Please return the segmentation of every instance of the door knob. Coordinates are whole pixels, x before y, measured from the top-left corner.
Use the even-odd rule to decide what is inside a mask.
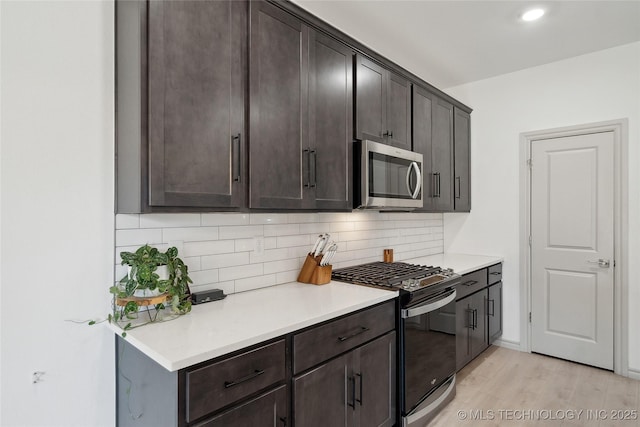
[[[587,262],[589,263],[598,264],[599,267],[604,268],[609,268],[610,266],[610,260],[606,259],[599,259],[597,260],[588,260]]]

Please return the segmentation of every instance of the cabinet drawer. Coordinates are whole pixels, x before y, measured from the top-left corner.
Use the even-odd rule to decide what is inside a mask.
[[[260,390],[285,378],[285,340],[276,342],[219,362],[190,371],[186,373],[186,414],[187,422],[191,422],[203,416]]]
[[[295,374],[360,345],[395,328],[395,301],[390,301],[384,304],[331,322],[307,331],[294,335],[293,340],[293,362]]]
[[[501,263],[488,267],[488,284],[490,285],[498,282],[502,280],[502,263]]]
[[[197,424],[196,427],[234,427],[257,426],[274,426],[274,419],[282,426],[286,425],[287,417],[286,386],[283,385],[276,389],[268,392],[262,395],[222,413],[207,421]]]
[[[462,298],[486,287],[487,285],[487,269],[482,269],[462,276],[460,283],[457,287],[457,298],[458,300]]]

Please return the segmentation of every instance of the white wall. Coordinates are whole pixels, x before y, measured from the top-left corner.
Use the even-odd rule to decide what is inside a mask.
[[[640,257],[640,151],[639,144],[640,106],[640,42],[618,47],[449,89],[448,93],[475,109],[472,114],[472,210],[470,214],[445,214],[445,251],[504,255],[504,339],[515,342],[520,342],[519,246],[519,135],[524,132],[625,118],[629,118],[629,234],[628,238],[629,250],[629,364],[631,369],[640,372],[640,313],[637,309],[640,305],[640,266],[637,261]]]
[[[114,217],[113,213],[114,113],[114,30],[112,2],[17,2],[1,1],[2,114],[1,153],[1,333],[1,425],[5,427],[20,426],[110,426],[114,424],[114,360],[113,337],[104,327],[70,323],[68,319],[87,319],[109,312],[108,286],[113,280]],[[31,384],[32,371],[45,371],[41,384]]]

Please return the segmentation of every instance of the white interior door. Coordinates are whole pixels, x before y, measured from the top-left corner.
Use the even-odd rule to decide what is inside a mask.
[[[532,351],[613,370],[614,302],[614,132],[602,132],[532,141],[531,148],[531,306],[531,347]]]

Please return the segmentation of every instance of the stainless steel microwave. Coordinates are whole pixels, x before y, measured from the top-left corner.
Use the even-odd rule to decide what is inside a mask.
[[[359,209],[386,209],[410,210],[423,207],[422,180],[423,155],[421,154],[368,140],[355,143],[355,178],[360,180],[359,185],[355,185],[355,207]]]

